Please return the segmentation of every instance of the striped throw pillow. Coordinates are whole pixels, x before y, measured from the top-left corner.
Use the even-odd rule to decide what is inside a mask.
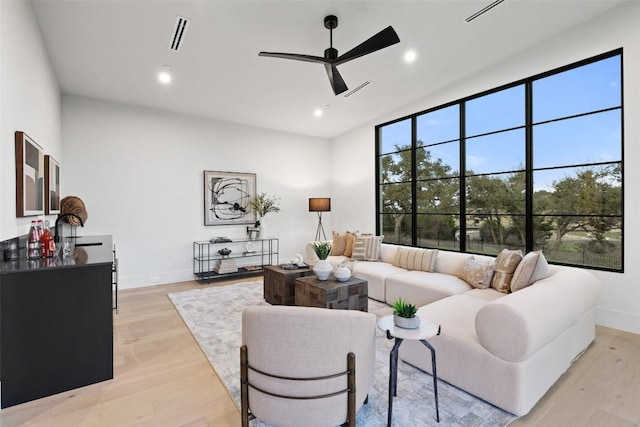
[[[367,261],[378,261],[380,256],[381,244],[384,236],[366,235],[356,236],[353,246],[353,249],[351,258],[354,260]]]
[[[521,249],[512,251],[505,248],[501,252],[496,259],[495,264],[495,271],[490,286],[503,293],[509,293],[511,280],[518,265],[523,257]]]
[[[402,268],[409,270],[416,270],[428,272],[432,272],[434,269],[438,250],[432,250],[417,248],[413,248],[399,247],[393,265]]]

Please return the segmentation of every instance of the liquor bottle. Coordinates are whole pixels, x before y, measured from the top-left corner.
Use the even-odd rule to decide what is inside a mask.
[[[41,256],[44,258],[50,258],[54,256],[55,250],[55,245],[52,234],[50,230],[50,222],[46,219],[40,240],[41,244]]]
[[[36,221],[32,219],[30,229],[27,240],[27,258],[31,260],[39,259],[41,255],[40,242],[38,230]]]

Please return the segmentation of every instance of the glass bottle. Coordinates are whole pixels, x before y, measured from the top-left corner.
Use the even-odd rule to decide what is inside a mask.
[[[50,224],[49,220],[45,220],[44,225],[40,239],[41,245],[41,256],[44,258],[50,258],[54,256],[55,250],[55,246],[53,236],[50,230]]]
[[[37,223],[35,220],[32,220],[30,229],[27,240],[27,249],[26,254],[28,259],[32,260],[39,259],[41,255],[40,242]]]

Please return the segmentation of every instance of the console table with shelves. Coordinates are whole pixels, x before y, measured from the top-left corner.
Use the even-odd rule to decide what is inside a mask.
[[[227,279],[235,277],[262,275],[265,265],[279,264],[279,238],[259,238],[257,239],[242,239],[229,242],[193,241],[193,272],[198,280],[206,281]],[[224,260],[231,260],[236,263],[237,268],[233,271],[227,272],[217,272],[216,269],[220,269]],[[231,248],[231,254],[222,256],[218,251],[224,248]],[[252,251],[247,250],[247,245],[252,246]]]

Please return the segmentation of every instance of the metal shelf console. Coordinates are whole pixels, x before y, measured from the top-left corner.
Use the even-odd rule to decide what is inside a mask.
[[[255,239],[244,239],[227,242],[193,241],[193,273],[200,281],[223,280],[246,276],[262,275],[265,265],[279,264],[279,238],[259,238]],[[237,270],[229,273],[219,273],[215,271],[222,259],[235,259],[238,263]],[[229,248],[233,251],[225,257],[217,252],[224,247]],[[254,251],[246,251],[248,242],[253,246]]]

